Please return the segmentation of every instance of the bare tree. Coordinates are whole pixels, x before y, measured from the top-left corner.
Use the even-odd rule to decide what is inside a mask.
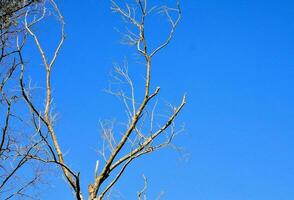
[[[127,61],[120,65],[115,65],[111,83],[107,92],[121,99],[127,114],[127,121],[123,123],[123,133],[119,134],[115,128],[116,124],[111,121],[100,121],[102,144],[100,153],[97,157],[93,182],[88,184],[88,200],[101,200],[108,197],[111,190],[121,178],[128,166],[141,156],[151,153],[165,147],[172,146],[173,139],[182,129],[176,129],[175,119],[186,103],[186,97],[184,96],[178,106],[170,106],[170,111],[168,115],[163,115],[157,108],[158,103],[157,98],[160,92],[160,86],[154,88],[152,81],[153,58],[170,43],[181,18],[181,8],[177,0],[174,7],[162,6],[148,7],[147,0],[137,0],[132,4],[121,5],[113,0],[111,10],[123,18],[127,25],[127,30],[123,37],[123,42],[134,47],[145,69],[145,77],[142,81],[144,86],[140,88],[131,78]],[[20,157],[16,169],[20,169],[27,161],[36,162],[42,166],[55,165],[61,170],[77,200],[86,199],[81,190],[80,173],[73,170],[64,158],[54,126],[55,122],[54,112],[52,110],[52,89],[51,85],[52,73],[55,67],[55,63],[65,39],[64,20],[59,8],[53,0],[46,1],[51,7],[60,26],[60,37],[51,58],[45,51],[44,45],[31,27],[45,18],[47,10],[43,7],[37,15],[32,7],[21,14],[24,18],[24,35],[21,40],[17,35],[15,43],[16,47],[15,51],[19,62],[13,62],[2,82],[10,80],[14,70],[19,69],[18,83],[20,88],[20,95],[9,97],[3,93],[3,102],[6,112],[2,134],[2,138],[6,138],[11,118],[11,103],[20,99],[24,101],[28,109],[30,131],[28,143]],[[28,64],[23,56],[22,49],[27,37],[31,37],[37,46],[44,69],[45,74],[44,81],[44,107],[35,101],[33,92],[26,75],[26,68]],[[150,41],[146,39],[146,19],[154,13],[164,15],[169,24],[169,31],[164,41],[153,49]],[[12,27],[10,20],[12,13],[17,13],[18,7],[15,10],[4,12],[3,16],[9,16],[8,20],[3,20],[4,27]],[[8,148],[11,143],[10,138],[2,140],[1,151]],[[146,187],[138,194],[138,199],[146,199],[145,194],[148,179],[144,178]],[[23,120],[21,117],[14,120]],[[119,87],[113,82],[118,83]],[[30,17],[33,13],[34,17]]]
[[[22,109],[25,105],[19,85],[18,77],[20,74],[20,67],[22,62],[21,53],[26,43],[27,33],[23,21],[26,13],[31,16],[38,12],[45,5],[38,1],[26,1],[20,0],[16,1],[0,0],[0,41],[1,39],[0,48],[0,118],[1,135],[0,144],[0,199],[10,199],[18,197],[23,198],[32,198],[33,196],[26,191],[38,183],[43,172],[43,167],[33,160],[30,156],[39,157],[46,157],[46,150],[44,147],[44,139],[36,136],[38,132],[35,126],[40,126],[40,123],[32,123],[29,113],[23,113]],[[38,21],[34,20],[28,25],[31,27]],[[28,175],[23,176],[24,172]]]

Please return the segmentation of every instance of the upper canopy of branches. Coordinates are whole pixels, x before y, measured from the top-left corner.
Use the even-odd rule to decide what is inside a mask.
[[[22,11],[26,8],[35,3],[43,1],[41,0],[0,0],[0,20],[1,30],[5,29],[16,23],[17,19],[24,13]]]

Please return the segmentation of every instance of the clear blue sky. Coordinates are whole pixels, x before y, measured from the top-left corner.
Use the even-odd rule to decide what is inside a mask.
[[[188,161],[182,161],[180,156],[171,149],[164,150],[140,160],[132,165],[119,183],[118,188],[126,200],[135,199],[136,193],[141,187],[143,183],[141,176],[143,172],[149,179],[149,199],[154,199],[161,190],[165,191],[164,199],[173,200],[185,199],[192,200],[294,200],[294,134],[294,96],[293,92],[294,82],[294,2],[289,0],[200,0],[186,1],[182,0],[183,19],[170,46],[155,60],[154,81],[162,87],[161,98],[177,104],[183,93],[187,92],[188,96],[187,104],[179,118],[179,122],[186,122],[186,132],[177,138],[176,143],[185,148],[189,155]],[[120,35],[116,32],[115,27],[121,27],[122,20],[109,10],[110,4],[108,0],[68,1],[60,1],[58,3],[65,17],[67,38],[55,67],[53,80],[56,109],[60,116],[56,129],[63,149],[66,153],[66,159],[76,171],[80,171],[84,192],[88,182],[93,180],[93,171],[97,155],[95,151],[99,143],[99,119],[120,118],[119,101],[101,91],[108,86],[109,73],[113,62],[121,62],[125,56],[132,60],[132,54],[128,47],[119,45]],[[53,188],[44,191],[45,200],[59,199],[68,200],[72,199],[69,191],[65,188],[62,178],[52,179]],[[54,43],[55,27],[49,24],[38,31],[41,35],[52,33],[46,39],[49,46]],[[155,21],[152,32],[160,31]]]

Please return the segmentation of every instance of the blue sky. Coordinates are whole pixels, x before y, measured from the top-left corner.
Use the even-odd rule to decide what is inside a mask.
[[[187,93],[187,104],[177,121],[186,123],[186,131],[176,139],[176,144],[184,147],[189,156],[185,162],[174,150],[167,149],[141,159],[134,163],[120,181],[117,188],[124,199],[135,199],[137,191],[142,187],[143,181],[141,177],[143,173],[148,177],[149,183],[148,197],[153,200],[160,191],[165,191],[164,199],[173,200],[183,199],[202,200],[289,200],[294,198],[294,163],[293,159],[294,147],[294,96],[293,92],[294,78],[294,2],[289,0],[276,1],[272,0],[194,0],[181,2],[183,19],[171,44],[154,61],[154,83],[161,86],[160,100],[178,104],[183,93]],[[66,159],[76,171],[80,171],[84,192],[93,175],[99,141],[99,119],[121,119],[122,112],[118,100],[102,92],[108,85],[109,75],[113,62],[121,62],[125,58],[132,60],[133,52],[130,47],[120,46],[120,36],[115,29],[122,27],[122,20],[109,10],[110,4],[108,0],[90,0],[86,2],[74,1],[69,2],[57,1],[65,18],[67,38],[53,73],[54,99],[59,118],[56,129],[62,148],[66,153]],[[52,189],[46,190],[44,199],[72,199],[62,178],[52,179]],[[56,27],[50,23],[38,30],[48,48],[55,42]],[[150,26],[150,33],[160,33],[159,22],[155,20]],[[131,65],[136,82],[142,75],[136,76],[136,65]]]

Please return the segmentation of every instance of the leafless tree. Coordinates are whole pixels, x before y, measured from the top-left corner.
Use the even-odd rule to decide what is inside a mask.
[[[1,130],[0,149],[0,199],[25,198],[32,198],[31,194],[27,192],[31,187],[39,183],[43,168],[31,158],[32,154],[35,157],[46,157],[46,149],[43,148],[44,144],[44,139],[36,136],[37,132],[35,127],[40,125],[40,123],[32,123],[29,113],[24,113],[21,108],[25,107],[25,101],[23,101],[21,90],[20,90],[18,77],[20,74],[21,59],[20,55],[26,43],[27,33],[23,21],[26,13],[32,14],[39,11],[44,5],[39,1],[34,1],[14,0],[16,1],[0,0],[0,7],[0,61],[0,126]],[[37,21],[33,20],[29,25],[31,28]],[[22,175],[27,172],[26,176]]]
[[[152,73],[153,65],[152,60],[171,42],[182,15],[180,6],[177,0],[174,7],[162,6],[147,6],[147,0],[137,0],[132,4],[121,4],[115,1],[111,1],[113,11],[123,18],[126,23],[127,30],[123,37],[123,43],[134,47],[140,58],[140,62],[145,68],[145,76],[142,89],[131,78],[127,60],[121,65],[115,65],[111,83],[107,92],[119,98],[123,103],[127,116],[127,121],[123,123],[123,132],[119,133],[115,128],[116,124],[111,121],[100,121],[102,146],[96,162],[93,182],[88,184],[87,195],[82,195],[80,173],[73,170],[64,158],[64,154],[60,147],[57,133],[54,128],[55,120],[53,109],[51,80],[52,72],[55,68],[55,63],[65,39],[64,20],[59,8],[53,0],[46,1],[50,6],[60,26],[60,37],[55,49],[50,57],[32,26],[45,18],[47,10],[43,7],[36,12],[33,8],[26,9],[25,13],[21,12],[24,29],[20,29],[24,32],[22,39],[16,34],[15,44],[16,48],[13,52],[17,57],[12,63],[2,82],[1,91],[8,80],[12,79],[12,75],[15,70],[19,70],[17,95],[7,96],[6,92],[2,94],[2,103],[6,111],[2,135],[1,153],[9,149],[13,149],[16,143],[12,138],[8,137],[8,132],[12,118],[24,122],[23,116],[14,117],[11,110],[12,103],[23,100],[28,108],[29,128],[24,130],[29,130],[27,146],[17,146],[18,163],[15,169],[20,169],[28,161],[37,163],[41,166],[55,165],[61,170],[76,199],[81,200],[86,196],[91,200],[100,200],[108,198],[111,190],[121,178],[128,166],[141,156],[151,153],[165,147],[172,146],[173,138],[183,130],[175,127],[175,119],[186,103],[186,97],[184,96],[178,106],[169,106],[170,113],[163,115],[157,107],[158,103],[157,98],[160,92],[160,86],[154,88],[152,81]],[[37,48],[44,67],[44,96],[45,106],[40,105],[34,98],[34,93],[26,74],[27,64],[22,52],[27,37],[32,38]],[[161,44],[155,45],[146,39],[146,19],[154,14],[162,14],[167,20],[169,24],[169,33]],[[2,23],[5,30],[13,26],[10,18],[20,9],[16,6],[15,10],[4,12],[3,17],[8,16]],[[145,193],[147,185],[147,180],[144,176],[145,186],[142,191],[138,193],[138,199],[146,199]],[[14,193],[21,193],[25,185]],[[25,1],[30,8],[29,1]],[[6,158],[12,158],[10,154]]]

